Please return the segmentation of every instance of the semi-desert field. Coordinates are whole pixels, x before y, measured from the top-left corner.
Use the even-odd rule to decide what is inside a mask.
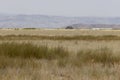
[[[120,75],[120,30],[98,30],[78,29],[0,29],[0,80],[120,80],[119,73]]]

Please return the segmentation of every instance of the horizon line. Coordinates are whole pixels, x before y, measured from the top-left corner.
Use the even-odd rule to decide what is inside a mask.
[[[29,15],[27,16],[32,15],[37,15],[41,16],[39,15],[43,16],[47,16],[58,17],[62,17],[75,18],[120,18],[120,16],[71,16],[61,15],[57,15],[45,14],[37,14],[29,13],[31,14],[23,13],[1,13],[0,11],[0,15]]]

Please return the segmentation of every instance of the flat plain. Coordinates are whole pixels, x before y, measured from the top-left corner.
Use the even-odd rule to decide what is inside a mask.
[[[24,29],[0,29],[0,79],[3,80],[119,80],[120,78],[119,76],[120,72],[120,37],[119,39],[120,34],[120,30],[90,30],[70,29],[39,29],[31,30],[33,29],[28,30]]]

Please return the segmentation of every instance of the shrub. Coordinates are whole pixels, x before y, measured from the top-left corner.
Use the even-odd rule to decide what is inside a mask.
[[[74,29],[72,26],[68,26],[64,29]]]

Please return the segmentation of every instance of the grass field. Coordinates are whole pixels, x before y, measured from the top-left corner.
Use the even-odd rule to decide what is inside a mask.
[[[24,29],[20,29],[16,30],[12,29],[8,30],[10,29],[0,29],[0,35],[39,35],[54,36],[59,36],[63,35],[67,36],[71,36],[86,35],[97,35],[95,36],[100,35],[116,35],[120,36],[120,30],[96,30],[84,29],[86,30],[82,29],[69,29],[71,30],[65,29],[32,29],[34,30],[30,29],[31,30],[27,29],[29,30]]]
[[[120,79],[119,75],[120,73],[120,44],[120,31],[118,30],[88,30],[74,30],[76,29],[71,30],[57,29],[53,29],[25,30],[2,30],[1,28],[0,33],[0,80],[118,80]]]

